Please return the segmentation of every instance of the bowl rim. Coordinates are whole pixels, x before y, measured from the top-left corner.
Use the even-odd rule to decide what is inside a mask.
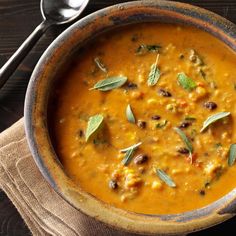
[[[219,223],[232,217],[236,210],[236,188],[220,199],[205,207],[195,210],[179,214],[157,215],[149,215],[130,212],[113,207],[95,198],[76,186],[71,179],[69,179],[63,171],[63,168],[57,159],[49,137],[46,118],[46,105],[48,97],[47,91],[50,83],[46,79],[51,71],[53,74],[54,67],[54,63],[60,55],[64,55],[66,47],[72,50],[71,46],[76,44],[75,39],[80,35],[85,40],[94,34],[118,25],[122,25],[136,22],[142,22],[142,16],[147,21],[155,16],[161,21],[161,17],[170,17],[186,24],[194,25],[211,33],[236,51],[236,26],[232,23],[224,18],[216,14],[204,9],[184,3],[174,2],[162,0],[148,0],[144,1],[135,1],[114,5],[95,12],[76,22],[55,39],[41,57],[32,74],[26,93],[24,113],[25,129],[28,145],[35,161],[41,173],[57,193],[58,193],[69,203],[77,209],[85,214],[110,226],[127,232],[149,234],[165,233],[167,234],[186,233],[196,231]]]

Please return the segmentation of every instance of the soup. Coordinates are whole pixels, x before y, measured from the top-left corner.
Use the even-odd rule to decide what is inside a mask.
[[[234,52],[220,41],[209,34],[193,27],[158,23],[142,23],[144,24],[130,25],[101,35],[85,46],[78,54],[55,90],[55,103],[50,118],[55,149],[66,172],[82,189],[101,200],[118,208],[140,213],[155,214],[168,214],[185,212],[206,206],[231,191],[236,185],[236,165],[234,165],[236,148],[234,144],[236,138],[234,130],[236,114],[236,72],[235,68],[236,56]]]

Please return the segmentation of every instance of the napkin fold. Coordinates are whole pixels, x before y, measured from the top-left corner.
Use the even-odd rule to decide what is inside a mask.
[[[29,228],[33,235],[42,236],[52,235],[59,236],[74,236],[78,235],[83,236],[123,236],[124,232],[119,232],[85,215],[70,205],[55,192],[45,180],[39,171],[30,153],[25,136],[23,119],[21,119],[11,127],[2,133],[0,135],[0,188],[4,191],[15,206]],[[124,234],[128,236],[132,234]]]

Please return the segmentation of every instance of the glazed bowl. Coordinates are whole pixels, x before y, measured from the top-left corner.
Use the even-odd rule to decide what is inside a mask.
[[[60,35],[43,54],[32,75],[27,91],[25,106],[25,124],[28,143],[34,159],[39,169],[45,178],[54,189],[67,201],[79,211],[87,216],[91,221],[106,225],[113,233],[122,232],[121,235],[140,234],[152,235],[163,234],[183,234],[203,229],[222,222],[233,216],[236,212],[236,189],[232,191],[217,201],[203,208],[181,214],[163,215],[153,215],[139,214],[130,212],[116,208],[105,203],[85,192],[70,179],[66,174],[57,156],[50,139],[48,123],[48,106],[53,89],[61,70],[65,67],[82,45],[95,36],[103,32],[128,24],[143,22],[154,22],[182,24],[195,26],[212,34],[236,51],[236,26],[232,23],[221,17],[215,14],[200,8],[181,3],[158,0],[154,1],[143,1],[131,2],[117,5],[101,10],[90,15],[77,22]]]

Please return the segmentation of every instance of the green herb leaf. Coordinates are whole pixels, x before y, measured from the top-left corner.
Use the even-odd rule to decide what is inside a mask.
[[[170,187],[175,188],[176,186],[176,185],[172,179],[162,170],[160,169],[156,169],[156,173],[158,177]]]
[[[135,125],[136,122],[135,117],[133,113],[132,109],[130,105],[128,105],[126,109],[126,115],[127,119],[130,123],[134,123]]]
[[[96,57],[94,60],[95,63],[99,69],[105,73],[109,72],[107,70],[107,69],[103,63],[100,58]]]
[[[204,121],[203,126],[200,132],[203,132],[207,127],[208,129],[208,126],[214,123],[219,120],[224,118],[230,115],[232,113],[228,112],[221,112],[216,114],[215,114],[207,118],[208,119]]]
[[[91,117],[90,116],[88,123],[85,135],[86,141],[87,142],[92,135],[100,128],[103,122],[104,118],[102,115],[96,115]]]
[[[129,149],[126,153],[124,158],[123,161],[122,161],[125,166],[127,166],[130,162],[134,154],[135,149],[133,148],[131,149]]]
[[[137,53],[135,54],[142,55],[148,52],[159,52],[159,51],[162,47],[159,45],[141,45],[137,48],[136,52]]]
[[[179,73],[178,76],[178,81],[179,85],[183,87],[186,90],[191,91],[197,87],[197,86],[196,82],[187,76],[186,75],[186,74],[182,72],[183,73]]]
[[[222,144],[221,143],[217,143],[213,146],[217,149],[218,149],[222,147]]]
[[[182,140],[185,144],[187,149],[189,150],[190,154],[190,156],[193,152],[193,147],[190,141],[185,134],[180,128],[175,127],[174,130],[178,133]]]
[[[89,89],[91,90],[94,90],[107,91],[118,88],[124,85],[127,81],[127,77],[119,76],[117,77],[111,77],[100,81],[95,84],[93,88]]]
[[[158,53],[156,61],[151,67],[150,73],[149,74],[147,84],[148,82],[148,86],[155,86],[160,78],[161,74],[159,68],[158,70],[157,64],[159,59],[159,55]]]
[[[230,147],[229,156],[228,160],[228,164],[229,166],[233,166],[234,162],[235,164],[236,156],[236,144],[232,144]]]
[[[189,121],[196,121],[196,118],[191,116],[188,116],[184,118],[186,119],[184,120]]]
[[[159,128],[157,129],[165,127],[167,125],[168,121],[166,120],[164,120],[156,124],[156,128]]]
[[[200,71],[199,71],[201,76],[202,76],[205,81],[206,79],[206,74],[201,68]]]
[[[127,148],[123,149],[120,150],[121,153],[125,153],[131,149],[137,150],[136,149],[143,143],[141,142],[138,143],[133,145]]]

